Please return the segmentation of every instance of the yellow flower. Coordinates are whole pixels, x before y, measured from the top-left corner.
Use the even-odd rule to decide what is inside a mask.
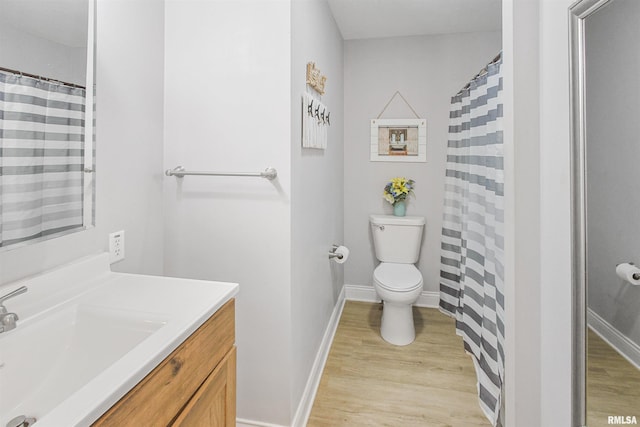
[[[405,200],[413,191],[413,186],[415,182],[411,179],[408,179],[404,177],[394,177],[385,185],[384,189],[383,196],[389,203],[394,204],[398,201]]]
[[[392,178],[391,181],[394,187],[404,186],[406,182],[406,179],[401,177],[395,177],[397,178]]]

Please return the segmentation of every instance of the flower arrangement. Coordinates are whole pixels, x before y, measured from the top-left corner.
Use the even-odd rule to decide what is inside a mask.
[[[383,196],[390,204],[394,205],[398,202],[403,201],[412,193],[415,182],[414,180],[403,177],[395,177],[389,182],[385,185],[384,190]]]

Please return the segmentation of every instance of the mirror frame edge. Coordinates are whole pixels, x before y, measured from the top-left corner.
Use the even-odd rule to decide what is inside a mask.
[[[570,108],[571,207],[572,309],[572,381],[572,426],[587,427],[586,405],[587,317],[586,261],[587,257],[586,206],[586,161],[585,70],[585,43],[584,20],[612,0],[580,0],[569,7],[570,75]]]

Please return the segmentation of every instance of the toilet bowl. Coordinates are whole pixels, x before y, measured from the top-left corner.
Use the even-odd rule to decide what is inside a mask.
[[[383,263],[374,270],[374,289],[384,304],[380,330],[382,338],[389,343],[401,346],[411,344],[415,339],[415,329],[414,325],[412,307],[419,297],[423,288],[423,281],[422,276],[418,269],[412,264]]]
[[[423,286],[423,279],[421,274],[414,264],[418,260],[425,220],[423,217],[410,216],[404,217],[381,215],[370,215],[370,220],[376,257],[381,262],[373,272],[373,284],[378,295],[383,302],[383,311],[381,323],[381,335],[384,340],[395,345],[407,345],[415,340],[415,329],[413,319],[412,307],[422,292]]]

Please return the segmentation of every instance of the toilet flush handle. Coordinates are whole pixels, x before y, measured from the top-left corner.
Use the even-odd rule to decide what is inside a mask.
[[[386,230],[385,229],[384,225],[379,225],[378,228],[382,231]]]

